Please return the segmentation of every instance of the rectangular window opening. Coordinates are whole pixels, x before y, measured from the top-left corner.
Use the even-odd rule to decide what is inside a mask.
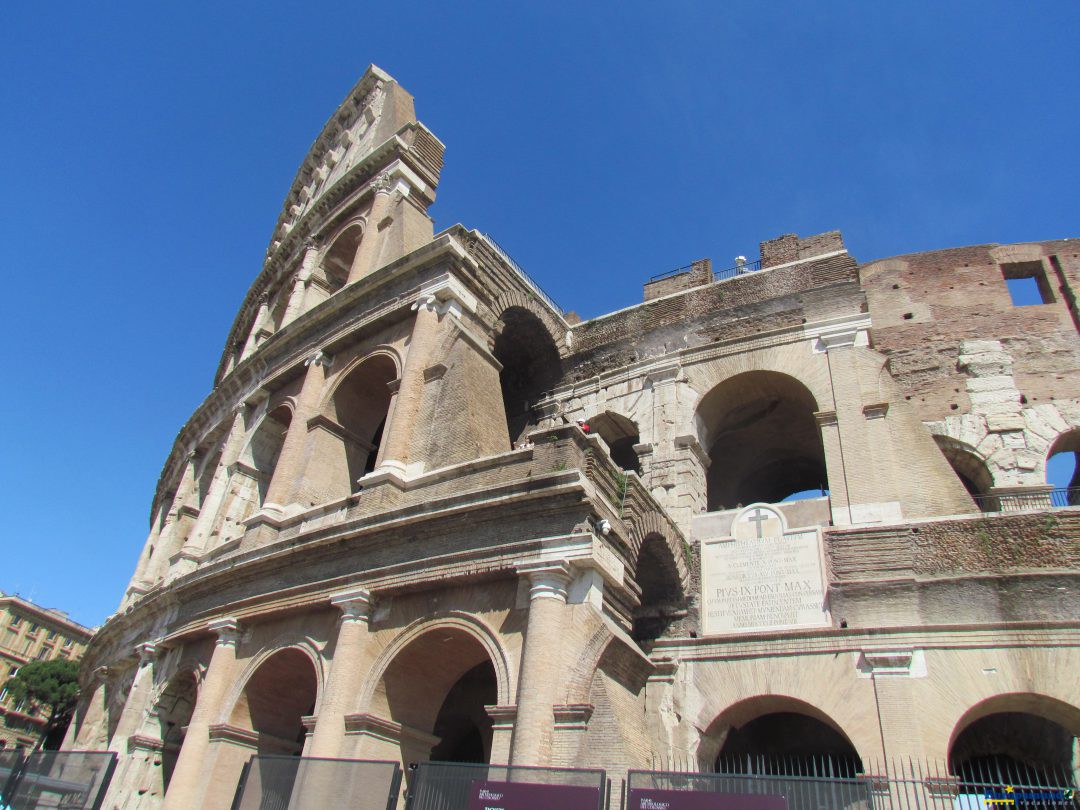
[[[1041,261],[1028,261],[1001,265],[1001,271],[1007,286],[1013,306],[1020,307],[1025,306],[1049,304],[1055,300]]]

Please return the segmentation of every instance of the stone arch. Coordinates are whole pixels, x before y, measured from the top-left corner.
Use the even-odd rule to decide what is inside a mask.
[[[641,473],[641,464],[634,446],[640,443],[640,430],[635,421],[615,411],[606,410],[586,420],[591,434],[600,436],[608,446],[611,460],[623,470]]]
[[[374,470],[379,460],[393,395],[390,386],[400,376],[400,363],[396,353],[381,347],[357,359],[336,375],[332,385],[324,397],[317,419],[308,425],[317,429],[312,434],[313,448],[305,479],[314,490],[322,494],[320,499],[331,500],[360,490],[359,479]]]
[[[331,294],[344,286],[348,279],[352,264],[367,229],[366,218],[355,218],[345,223],[327,240],[326,245],[320,256],[316,273]]]
[[[939,448],[969,494],[974,496],[988,495],[994,484],[993,477],[986,460],[982,453],[967,443],[951,437],[935,434],[934,438]]]
[[[321,659],[312,642],[306,640],[268,647],[250,660],[225,704],[229,709],[223,720],[231,727],[257,735],[258,752],[297,755],[302,751],[306,734],[303,718],[314,714],[322,693],[323,677]]]
[[[539,424],[533,408],[561,379],[562,369],[559,351],[546,325],[531,309],[515,306],[502,311],[494,338],[492,352],[501,365],[500,382],[510,448]]]
[[[542,323],[549,337],[561,356],[565,356],[568,349],[566,342],[566,326],[553,316],[549,310],[539,305],[534,297],[517,290],[508,290],[499,295],[492,303],[491,308],[493,312],[498,313],[497,323],[502,321],[507,310],[518,309],[527,311]]]
[[[268,409],[252,431],[240,456],[240,460],[245,466],[244,472],[253,480],[256,488],[257,507],[264,502],[288,430],[293,419],[294,407],[291,401],[285,400],[272,408]]]
[[[1080,764],[1080,707],[1041,693],[1018,692],[995,695],[980,701],[963,713],[951,731],[948,747],[949,773],[972,781],[988,781],[984,777],[998,774],[1012,781],[1026,781],[1030,784],[1060,784],[1063,778],[1076,785]]]
[[[190,723],[201,682],[199,670],[194,666],[187,666],[174,673],[164,685],[153,704],[152,714],[157,724],[157,730],[161,744],[161,771],[152,790],[162,797],[168,786],[181,749],[184,728]]]
[[[635,568],[634,578],[640,590],[640,603],[634,612],[633,638],[641,643],[661,637],[671,624],[686,614],[687,592],[678,562],[672,553],[670,545],[661,533],[654,531],[645,536],[638,552]]]
[[[634,552],[635,567],[640,557],[642,549],[647,539],[661,538],[666,548],[664,555],[673,567],[678,579],[679,586],[683,594],[689,593],[690,583],[689,565],[686,556],[686,548],[681,537],[676,534],[673,527],[664,520],[658,511],[648,510],[629,516],[628,520],[630,545]]]
[[[840,775],[853,776],[863,770],[863,759],[847,730],[829,714],[809,702],[787,695],[771,694],[745,698],[725,708],[707,728],[697,752],[702,770],[723,770],[739,773],[744,766],[752,770],[769,761],[784,760],[788,768],[801,768],[805,760],[816,757],[829,760]]]
[[[1051,459],[1062,454],[1072,454],[1074,467],[1071,479],[1067,485],[1070,491],[1066,499],[1067,505],[1080,505],[1080,451],[1080,427],[1075,427],[1059,434],[1050,445],[1046,453],[1047,475],[1049,475],[1049,464]]]
[[[367,754],[398,757],[407,762],[434,759],[469,762],[490,762],[494,743],[494,728],[486,707],[510,702],[509,668],[506,655],[490,630],[478,620],[457,612],[437,619],[418,621],[400,633],[379,657],[362,691],[361,704],[367,708],[367,716],[391,732],[379,741],[369,740]]]
[[[423,617],[414,621],[401,631],[381,653],[372,667],[359,696],[358,703],[360,707],[369,705],[373,694],[391,661],[414,640],[431,631],[446,628],[459,630],[473,637],[486,651],[494,666],[498,682],[498,698],[500,705],[513,703],[516,692],[516,682],[510,662],[510,656],[500,641],[496,632],[484,622],[473,615],[460,611],[450,611],[440,615]]]
[[[774,503],[801,491],[828,487],[825,454],[815,415],[819,408],[816,396],[801,380],[786,373],[768,370],[750,370],[728,377],[710,389],[698,402],[694,417],[695,428],[702,448],[709,456],[710,464],[706,476],[708,510],[728,509],[754,502]]]

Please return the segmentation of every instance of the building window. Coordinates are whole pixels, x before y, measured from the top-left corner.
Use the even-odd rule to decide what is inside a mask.
[[[73,644],[73,639],[69,638],[65,638],[64,641],[64,648],[70,648]]]
[[[46,640],[51,641],[57,637],[57,631],[53,630],[49,630],[47,633]]]
[[[22,617],[17,615],[13,615],[10,621],[10,627],[15,628],[20,626],[22,622]]]
[[[1001,265],[1001,271],[1006,283],[1013,305],[1017,307],[1035,305],[1050,304],[1055,300],[1041,261],[1030,261]]]

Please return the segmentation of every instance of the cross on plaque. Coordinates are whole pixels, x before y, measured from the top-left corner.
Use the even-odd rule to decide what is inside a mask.
[[[758,539],[763,539],[762,524],[770,519],[770,517],[767,513],[760,509],[756,509],[753,513],[749,514],[746,519],[755,525],[756,533]]]

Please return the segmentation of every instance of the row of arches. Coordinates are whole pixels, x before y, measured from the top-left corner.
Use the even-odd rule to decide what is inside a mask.
[[[1054,505],[1080,505],[1080,428],[1061,433],[1047,450],[1045,470],[1045,483],[1055,489],[1066,491],[1063,502]],[[962,441],[949,436],[935,435],[935,440],[961,482],[972,497],[981,500],[991,507],[995,505],[994,499],[987,499],[995,487],[994,478],[986,459],[977,449]]]
[[[507,687],[488,646],[459,626],[436,626],[411,638],[387,660],[370,696],[369,712],[397,723],[411,733],[400,738],[396,754],[384,746],[377,755],[399,757],[404,763],[426,760],[485,764],[493,761],[493,723],[487,708],[496,705]],[[962,714],[948,741],[948,771],[963,782],[987,782],[996,774],[1004,780],[1034,785],[1075,784],[1080,762],[1080,709],[1043,695],[1021,693],[1000,695],[982,701]],[[698,769],[726,773],[775,773],[846,777],[875,771],[882,763],[864,761],[844,729],[816,706],[794,698],[771,695],[745,699],[723,711],[705,732]],[[229,726],[254,733],[257,753],[301,756],[310,727],[304,721],[316,711],[320,688],[319,671],[308,650],[288,646],[263,657],[244,680],[227,715]],[[197,680],[190,670],[174,675],[153,710],[163,744],[160,790],[166,790],[197,695]]]
[[[483,763],[491,761],[493,746],[493,721],[486,708],[508,701],[509,680],[505,659],[466,621],[445,621],[418,632],[405,632],[376,665],[378,676],[357,701],[365,704],[365,712],[403,728],[396,745],[380,739],[371,750],[350,752],[356,755],[399,759],[404,763],[431,760],[454,762]],[[232,733],[250,736],[255,753],[301,757],[307,744],[324,683],[317,652],[305,643],[276,649],[254,658],[221,716]],[[163,745],[157,785],[143,788],[159,796],[167,790],[181,750],[184,732],[191,720],[199,692],[198,668],[184,667],[167,681],[148,714]],[[236,774],[217,774],[222,784],[235,784]]]
[[[963,783],[1009,783],[1035,785],[1076,785],[1080,779],[1080,709],[1045,695],[1019,693],[994,696],[965,711],[953,730],[948,741],[947,771]],[[724,773],[778,773],[847,777],[876,771],[883,763],[865,762],[844,730],[831,717],[806,702],[778,695],[747,699],[727,709],[705,733],[710,743],[702,747],[708,757],[716,750],[715,760],[698,763],[702,768]]]

